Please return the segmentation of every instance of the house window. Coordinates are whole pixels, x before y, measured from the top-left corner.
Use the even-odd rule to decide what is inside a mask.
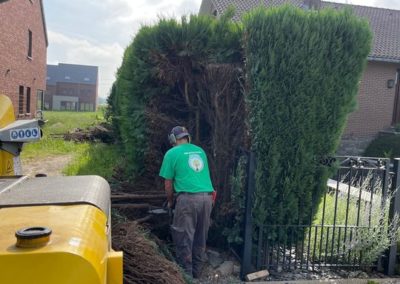
[[[61,110],[65,110],[72,111],[76,110],[76,104],[77,104],[76,102],[66,101],[61,101]]]
[[[93,111],[94,107],[93,108],[93,104],[89,103],[85,103],[84,111]]]
[[[24,110],[23,105],[24,107],[24,88],[23,86],[19,86],[19,95],[18,108],[18,112],[19,114],[23,114]]]
[[[31,58],[32,58],[32,31],[30,30],[28,30],[28,57]]]
[[[37,90],[37,99],[36,104],[38,112],[40,110],[44,110],[44,91],[42,90]]]
[[[65,76],[66,81],[67,80],[70,80],[70,76]]]
[[[29,87],[27,87],[26,98],[26,113],[30,113],[30,109],[31,97],[31,88]]]
[[[94,106],[91,102],[89,105],[89,111],[94,111]]]

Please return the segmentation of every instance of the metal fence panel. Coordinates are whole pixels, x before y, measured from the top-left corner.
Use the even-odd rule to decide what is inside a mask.
[[[254,270],[266,269],[287,270],[303,269],[312,270],[323,267],[359,268],[372,265],[367,257],[373,253],[374,243],[368,244],[368,236],[377,235],[385,229],[385,225],[393,219],[400,210],[400,191],[395,191],[400,183],[400,159],[394,160],[394,173],[391,173],[390,160],[382,158],[350,157],[338,157],[321,159],[322,166],[337,166],[338,170],[335,176],[328,180],[327,191],[321,203],[315,220],[310,220],[309,224],[266,224],[257,227],[252,222],[251,209],[253,205],[255,160],[254,155],[250,153],[248,162],[244,247],[242,269],[241,273],[242,277]],[[386,272],[391,275],[394,271],[397,247],[393,244],[388,251],[388,257]],[[390,193],[390,212],[386,203]],[[269,234],[270,231],[278,232],[276,237]],[[257,232],[253,237],[253,232]]]

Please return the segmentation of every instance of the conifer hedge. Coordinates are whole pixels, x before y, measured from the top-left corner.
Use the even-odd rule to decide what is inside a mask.
[[[327,155],[334,155],[348,115],[355,107],[359,81],[370,50],[371,34],[367,22],[357,18],[349,11],[322,10],[318,11],[305,11],[286,6],[272,9],[258,9],[246,15],[244,19],[244,37],[248,90],[247,100],[249,109],[248,116],[252,141],[252,149],[257,155],[255,204],[253,214],[258,224],[305,224],[310,222],[312,208],[316,208],[326,187],[329,169],[320,165],[318,159]]]
[[[108,101],[110,106],[109,113],[123,147],[123,152],[127,162],[126,170],[133,181],[147,189],[162,185],[156,183],[159,169],[163,155],[169,147],[166,135],[173,126],[181,124],[188,127],[196,143],[205,148],[209,158],[214,185],[221,193],[220,198],[225,204],[220,212],[234,213],[243,207],[231,202],[244,203],[236,198],[243,195],[234,191],[234,198],[229,198],[230,190],[229,174],[233,173],[235,154],[239,147],[245,147],[255,152],[257,157],[255,202],[253,214],[258,224],[270,224],[307,223],[312,217],[311,209],[316,207],[325,188],[329,170],[319,165],[318,160],[322,156],[334,154],[348,114],[354,109],[359,80],[370,49],[371,35],[367,22],[354,16],[348,11],[323,10],[319,11],[306,11],[293,7],[286,6],[272,9],[260,8],[245,15],[242,24],[230,21],[233,11],[218,19],[205,16],[191,16],[180,21],[162,19],[155,26],[141,28],[131,44],[126,50]],[[238,232],[239,225],[235,224],[231,232]],[[241,222],[240,215],[229,219]],[[244,177],[235,180],[244,181]],[[222,220],[219,224],[228,224]],[[229,236],[237,240],[237,236]]]

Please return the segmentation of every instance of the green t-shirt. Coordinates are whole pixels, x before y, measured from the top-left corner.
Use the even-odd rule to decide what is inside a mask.
[[[190,192],[194,193],[201,192],[212,192],[213,188],[210,177],[207,158],[203,149],[195,145],[187,143],[188,144],[181,144],[172,148],[165,154],[159,175],[163,178],[173,180],[174,188],[176,192]]]

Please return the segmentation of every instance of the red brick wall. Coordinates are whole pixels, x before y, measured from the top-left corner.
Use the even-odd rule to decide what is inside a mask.
[[[23,114],[26,114],[26,93],[27,87],[31,87],[30,112],[30,117],[34,117],[36,110],[36,96],[37,90],[46,90],[46,56],[47,50],[41,10],[41,5],[39,0],[10,0],[0,4],[0,18],[1,20],[0,29],[0,92],[10,97],[13,102],[16,115],[18,117],[19,85],[24,86],[24,97]],[[28,30],[32,30],[32,58],[28,59]]]
[[[61,82],[57,83],[57,91],[56,95],[66,96],[70,96],[79,97],[79,102],[86,103],[91,103],[95,106],[96,105],[97,95],[97,89],[96,85],[87,84],[83,84],[69,83],[68,83]]]
[[[380,62],[369,62],[361,82],[358,97],[358,106],[356,111],[349,116],[347,126],[344,133],[344,138],[354,137],[355,138],[359,137],[363,138],[376,136],[380,131],[391,127],[394,104],[395,88],[391,89],[387,88],[387,81],[390,79],[396,79],[396,73],[398,68],[400,68],[400,64],[395,64]]]

